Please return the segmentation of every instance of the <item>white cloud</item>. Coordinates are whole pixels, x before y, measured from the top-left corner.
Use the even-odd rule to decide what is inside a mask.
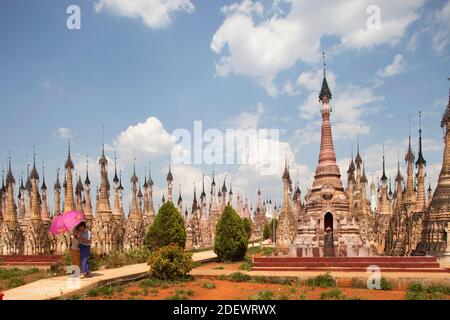
[[[175,144],[175,137],[174,137],[166,131],[162,123],[155,117],[149,117],[145,122],[139,123],[133,126],[129,126],[126,130],[122,132],[113,140],[112,144],[106,146],[107,150],[114,150],[118,152],[122,161],[129,162],[133,160],[133,150],[135,150],[137,159],[147,159],[152,156],[159,155],[169,155],[170,150]]]
[[[263,7],[261,3],[259,2],[254,2],[251,0],[243,0],[243,1],[239,3],[239,2],[231,4],[232,5],[226,5],[221,8],[221,12],[226,15],[233,14],[238,14],[251,15],[253,12],[257,15],[262,15],[263,13]]]
[[[66,128],[62,127],[60,128],[59,128],[56,134],[59,138],[63,139],[67,139],[72,138],[71,128]]]
[[[192,13],[195,8],[191,0],[100,0],[94,3],[94,8],[96,12],[107,11],[113,14],[120,16],[132,18],[139,18],[149,27],[153,29],[162,28],[171,24],[174,14],[178,12]]]
[[[432,152],[436,151],[437,152],[442,152],[442,151],[444,148],[443,141],[440,141],[438,142],[432,139],[423,138],[422,144],[424,153],[425,152]]]
[[[450,40],[449,36],[450,32],[450,2],[448,2],[440,9],[436,10],[432,17],[433,30],[432,41],[432,48],[434,52],[439,54],[443,52],[446,47],[450,44]]]
[[[259,154],[258,157],[264,158],[263,162],[273,164],[275,169],[272,174],[266,175],[261,175],[261,169],[259,165],[241,165],[238,170],[238,173],[233,176],[233,181],[236,182],[236,187],[247,192],[255,192],[249,195],[255,199],[256,191],[261,187],[264,197],[269,196],[278,199],[282,199],[282,175],[284,168],[286,157],[288,161],[291,178],[294,184],[299,180],[301,189],[305,190],[310,187],[315,173],[308,167],[297,162],[291,146],[288,142],[280,141],[277,149],[269,152]]]
[[[45,81],[43,84],[45,88],[49,89],[53,87],[53,84],[49,81]]]
[[[407,50],[411,52],[415,52],[419,46],[420,42],[420,38],[422,34],[422,31],[417,31],[411,35],[410,39],[407,44],[406,46]]]
[[[98,162],[99,158],[87,157],[79,153],[75,153],[73,156],[73,160],[75,169],[75,174],[82,175],[82,182],[84,183],[85,179],[86,165],[86,160],[88,160],[88,168],[90,181],[93,186],[100,186],[100,180],[99,167]],[[111,173],[113,169],[114,161],[107,157],[109,165],[109,173]],[[74,184],[78,183],[75,180]]]
[[[226,7],[221,11],[225,14],[225,19],[214,35],[210,47],[220,57],[216,63],[216,75],[223,77],[232,74],[249,76],[253,78],[271,95],[277,95],[280,91],[275,87],[274,81],[280,71],[287,70],[299,61],[310,63],[317,62],[320,56],[319,52],[322,36],[333,36],[338,38],[340,47],[344,49],[353,49],[370,48],[381,44],[395,45],[403,36],[407,27],[420,16],[417,11],[423,4],[425,0],[378,1],[382,16],[380,30],[366,28],[369,16],[366,12],[367,7],[373,3],[369,0],[339,1],[311,1],[295,0],[277,1],[273,2],[272,10],[265,12],[261,9],[262,5],[259,1],[245,0]],[[285,15],[280,8],[284,1],[290,5],[290,9]]]
[[[402,54],[397,54],[394,58],[393,62],[382,69],[378,71],[377,75],[381,77],[389,77],[397,75],[405,72],[407,67],[407,64]]]
[[[301,73],[297,79],[296,83],[310,91],[315,91],[320,90],[322,84],[323,78],[323,70],[319,69],[314,71],[312,70],[306,71]],[[332,91],[335,86],[336,80],[336,75],[332,72],[327,72],[326,76],[328,85]]]
[[[234,117],[227,119],[223,123],[231,128],[237,128],[246,130],[247,129],[257,129],[259,125],[262,116],[265,110],[263,103],[258,103],[254,112],[244,111],[238,115]]]
[[[373,88],[360,87],[352,85],[340,86],[336,86],[336,76],[331,72],[327,72],[327,81],[334,97],[331,103],[332,109],[333,135],[334,139],[353,139],[359,134],[366,134],[371,130],[364,120],[364,117],[378,112],[380,108],[376,105],[382,101],[384,97],[378,96],[373,92]],[[319,70],[303,72],[298,78],[297,83],[311,92],[304,102],[298,107],[300,118],[309,121],[306,125],[296,131],[296,134],[303,145],[319,141],[320,137],[321,118],[320,111],[321,106],[318,97],[323,77],[323,71]]]
[[[287,80],[284,85],[281,91],[281,93],[293,96],[298,95],[300,92],[293,83],[289,80]]]

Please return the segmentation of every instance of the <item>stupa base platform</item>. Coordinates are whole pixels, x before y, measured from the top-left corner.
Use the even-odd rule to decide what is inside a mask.
[[[260,257],[254,259],[252,271],[338,271],[365,272],[370,269],[377,268],[381,271],[386,272],[429,272],[450,273],[450,269],[441,266],[436,257]]]
[[[46,267],[50,267],[53,263],[57,263],[63,260],[61,255],[12,255],[10,256],[0,256],[0,265],[5,266],[25,266]]]

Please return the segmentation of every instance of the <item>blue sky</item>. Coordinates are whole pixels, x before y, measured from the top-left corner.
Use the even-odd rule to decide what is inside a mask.
[[[450,1],[379,1],[381,17],[379,30],[365,33],[368,1],[349,1],[346,6],[325,0],[320,7],[312,1],[297,0],[265,1],[220,1],[170,0],[162,7],[152,7],[160,1],[144,1],[134,7],[129,0],[65,1],[16,1],[0,1],[0,101],[1,119],[0,162],[5,163],[10,150],[16,179],[26,170],[27,152],[30,162],[35,144],[39,168],[45,160],[47,185],[53,185],[57,165],[63,166],[67,147],[66,129],[71,129],[72,147],[79,170],[84,166],[84,155],[88,154],[95,184],[98,168],[94,164],[100,153],[103,124],[109,159],[115,158],[113,150],[117,150],[127,189],[132,166],[132,152],[136,149],[138,175],[143,176],[148,160],[152,162],[153,179],[157,185],[157,203],[163,191],[170,147],[164,141],[177,127],[192,130],[195,119],[203,121],[203,127],[224,130],[231,127],[279,128],[284,149],[289,149],[289,160],[294,181],[300,180],[303,194],[311,182],[319,147],[317,136],[320,131],[318,94],[321,78],[321,51],[327,51],[327,73],[334,96],[332,116],[336,150],[342,174],[346,171],[352,147],[359,135],[361,152],[366,155],[368,175],[376,178],[381,168],[381,145],[385,143],[389,170],[395,171],[398,151],[403,165],[408,133],[408,117],[410,113],[414,147],[417,151],[418,110],[423,110],[424,147],[431,184],[435,186],[442,156],[442,131],[439,125],[441,113],[448,100],[450,53]],[[229,165],[215,167],[221,180],[227,173],[237,188],[255,202],[257,188],[261,187],[266,196],[280,201],[282,188],[280,175],[258,176],[249,166]],[[193,182],[199,185],[202,171],[211,176],[212,165],[175,167],[175,192],[181,182],[186,199],[191,198]],[[81,8],[81,30],[68,30],[66,8],[73,3]]]

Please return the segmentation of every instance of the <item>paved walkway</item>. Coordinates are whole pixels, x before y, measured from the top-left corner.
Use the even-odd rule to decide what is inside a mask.
[[[120,268],[103,270],[93,272],[93,277],[82,279],[75,279],[65,276],[51,278],[39,280],[4,292],[4,300],[46,300],[60,297],[71,294],[75,294],[80,291],[84,291],[96,286],[117,281],[123,281],[135,279],[145,275],[149,270],[148,264],[140,264],[125,266]],[[193,261],[199,262],[212,259],[216,257],[213,251],[198,252],[193,254]]]

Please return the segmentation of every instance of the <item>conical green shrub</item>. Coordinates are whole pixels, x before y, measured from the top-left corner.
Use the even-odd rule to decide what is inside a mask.
[[[224,211],[221,216],[216,227],[216,232],[214,244],[214,251],[220,260],[229,261],[239,261],[244,259],[248,245],[248,238],[242,220],[236,212],[231,206],[226,206]]]
[[[156,217],[153,223],[149,228],[145,240],[145,244],[151,251],[168,245],[177,245],[182,248],[185,248],[186,238],[186,233],[182,216],[178,210],[172,203],[168,201],[160,208]]]

